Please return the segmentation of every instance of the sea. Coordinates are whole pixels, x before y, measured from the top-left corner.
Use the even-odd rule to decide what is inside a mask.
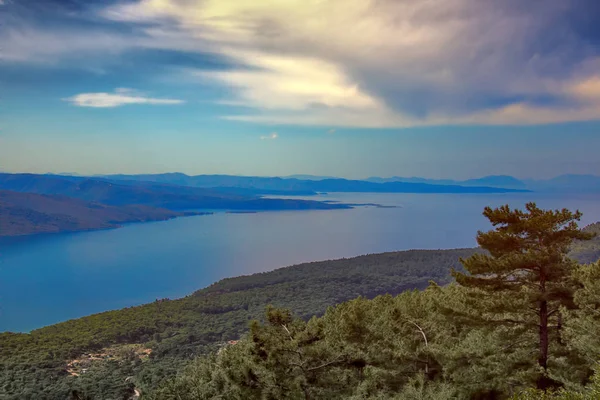
[[[483,207],[507,204],[521,208],[526,202],[535,201],[540,207],[578,209],[584,213],[581,226],[600,220],[600,194],[551,194],[529,193],[494,194],[417,194],[335,193],[309,197],[316,200],[363,204],[374,203],[388,207],[358,206],[352,209],[237,213],[216,212],[211,215],[187,217],[166,221],[126,225],[118,229],[76,233],[52,234],[0,239],[0,331],[25,332],[62,321],[104,311],[137,305],[163,298],[174,299],[188,295],[223,278],[256,273],[305,262],[350,257],[366,254],[413,249],[441,249],[475,247],[477,231],[493,228],[482,215]]]

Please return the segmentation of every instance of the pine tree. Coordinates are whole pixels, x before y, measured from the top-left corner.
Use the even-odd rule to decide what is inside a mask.
[[[565,324],[565,335],[568,340],[570,345],[576,349],[586,358],[589,363],[594,364],[600,362],[600,259],[594,263],[580,266],[575,272],[574,276],[582,286],[576,291],[574,300],[578,307],[567,314]],[[600,374],[598,378],[600,384]]]
[[[548,369],[550,338],[559,348],[562,344],[560,333],[561,327],[560,306],[573,307],[573,294],[577,286],[571,274],[577,264],[568,258],[567,254],[573,241],[591,239],[591,235],[581,231],[576,223],[582,215],[579,211],[573,212],[566,209],[558,210],[542,210],[534,203],[527,203],[525,211],[512,209],[507,205],[494,209],[486,207],[483,214],[496,229],[488,232],[478,232],[477,243],[488,253],[476,254],[461,261],[467,273],[453,271],[453,276],[460,285],[468,289],[473,301],[469,304],[476,308],[480,318],[490,324],[513,326],[522,337],[535,337],[538,357],[537,364],[541,372],[536,379],[536,386],[543,390],[551,386],[561,385],[549,378]]]

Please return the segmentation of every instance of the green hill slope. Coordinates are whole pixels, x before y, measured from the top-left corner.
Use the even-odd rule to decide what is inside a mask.
[[[135,376],[138,385],[144,388],[154,387],[166,377],[171,376],[194,356],[214,349],[221,343],[239,338],[247,329],[250,320],[261,318],[267,304],[289,308],[299,315],[306,317],[324,313],[328,306],[360,296],[372,297],[384,293],[396,294],[407,289],[426,287],[430,279],[444,284],[449,281],[449,269],[458,266],[458,259],[472,254],[474,249],[399,252],[370,255],[348,259],[310,263],[284,268],[270,272],[223,280],[180,300],[159,300],[151,304],[98,314],[39,329],[27,334],[0,333],[0,398],[15,399],[61,399],[67,397],[70,390],[77,389],[98,399],[122,399],[131,388],[123,383],[127,376]],[[124,357],[92,362],[85,375],[75,376],[68,369],[68,362],[81,359],[82,354],[114,354],[114,348],[134,343],[153,350],[149,358],[141,358],[130,352]]]
[[[109,206],[98,203],[84,201],[63,196],[58,196],[16,192],[0,190],[0,236],[14,236],[41,233],[51,233],[114,228],[124,223],[164,220],[184,215],[184,213],[145,206]]]

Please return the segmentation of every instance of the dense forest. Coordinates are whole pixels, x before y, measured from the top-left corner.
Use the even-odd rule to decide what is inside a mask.
[[[600,230],[598,223],[581,232],[575,223],[579,216],[565,211],[545,212],[534,207],[523,213],[510,210],[485,210],[496,229],[477,236],[481,249],[394,252],[340,260],[304,264],[255,275],[226,279],[179,300],[161,299],[147,305],[102,313],[36,330],[28,334],[0,333],[0,399],[125,399],[138,397],[153,399],[254,398],[258,399],[379,398],[417,399],[539,397],[539,389],[567,398],[588,398],[594,389],[593,370],[600,357],[599,326],[595,313],[600,305],[600,264],[593,263],[600,250],[600,242],[586,233]],[[549,265],[543,291],[540,295],[531,265]],[[545,357],[540,356],[539,316],[545,303]]]
[[[168,381],[148,397],[155,400],[244,399],[479,399],[580,399],[595,400],[600,398],[600,381],[589,380],[600,354],[600,315],[582,315],[574,311],[564,313],[563,342],[554,337],[547,371],[556,388],[545,392],[535,389],[541,371],[537,365],[535,332],[513,324],[474,324],[478,316],[468,313],[459,318],[450,311],[461,310],[469,300],[458,284],[445,287],[433,286],[423,291],[408,291],[397,296],[383,295],[371,300],[360,298],[330,308],[324,316],[306,321],[292,316],[290,312],[272,308],[267,310],[265,324],[253,323],[247,336],[216,354],[198,358],[176,378]],[[600,275],[600,263],[582,267],[577,273],[585,287],[580,291],[576,305],[581,308],[597,306],[600,299],[597,280]]]
[[[147,397],[158,400],[237,399],[416,399],[598,399],[600,394],[600,279],[600,260],[589,264],[580,264],[569,256],[570,249],[594,238],[595,225],[583,232],[576,224],[582,214],[566,210],[544,211],[531,202],[524,211],[501,207],[497,209],[486,208],[484,214],[496,229],[478,233],[477,240],[483,251],[461,259],[463,269],[451,271],[456,281],[446,287],[433,283],[424,291],[406,291],[396,296],[382,295],[371,300],[361,297],[329,308],[324,315],[307,320],[295,317],[289,310],[267,307],[265,322],[253,322],[247,335],[214,354],[200,357],[175,378],[169,380]]]
[[[197,355],[211,352],[230,340],[237,340],[245,333],[251,320],[261,319],[268,304],[291,309],[295,314],[304,318],[323,314],[329,306],[361,296],[372,297],[386,293],[397,294],[407,289],[426,288],[430,279],[444,284],[450,282],[449,269],[459,266],[458,259],[472,254],[474,249],[458,250],[393,252],[340,260],[310,263],[284,268],[269,272],[223,280],[184,298],[176,300],[160,299],[151,304],[98,314],[39,329],[27,334],[0,333],[0,398],[15,399],[63,399],[75,390],[95,399],[120,399],[132,392],[133,380],[125,381],[128,376],[135,376],[135,385],[145,392],[174,374]],[[140,358],[131,352],[126,358],[106,357],[105,361],[95,360],[85,374],[74,376],[67,371],[67,364],[73,360],[81,360],[83,354],[107,354],[106,349],[136,343],[153,350],[148,358]]]

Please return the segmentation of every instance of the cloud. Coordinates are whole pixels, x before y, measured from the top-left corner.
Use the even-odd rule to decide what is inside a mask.
[[[263,140],[274,140],[278,138],[279,137],[277,132],[272,132],[271,134],[267,135],[260,136],[260,139]]]
[[[257,52],[244,52],[223,49],[222,53],[237,59],[246,66],[255,67],[251,70],[215,71],[205,71],[197,72],[196,76],[203,77],[209,80],[218,81],[237,90],[236,100],[241,104],[266,109],[302,110],[312,106],[335,107],[342,107],[354,109],[372,109],[378,106],[378,101],[360,90],[358,85],[348,80],[341,69],[335,65],[318,59],[303,57],[291,57],[275,55],[269,55]]]
[[[228,67],[210,70],[186,70],[185,79],[205,86],[212,85],[227,89],[225,98],[214,100],[233,107],[223,118],[257,123],[371,127],[399,127],[446,124],[534,124],[600,118],[598,61],[600,57],[600,32],[592,15],[600,9],[597,0],[559,1],[475,0],[256,0],[134,0],[96,10],[95,17],[114,25],[123,24],[128,29],[70,31],[64,28],[56,32],[11,26],[0,31],[0,41],[8,44],[0,56],[0,61],[53,62],[95,54],[99,58],[113,59],[131,49],[161,49],[184,52],[209,53],[228,60]],[[110,103],[113,97],[142,98],[136,94],[115,92],[97,103]]]
[[[330,129],[326,132],[331,135],[335,134],[336,130],[337,129]]]
[[[185,103],[183,100],[175,99],[164,99],[147,97],[132,89],[124,88],[117,88],[114,93],[82,93],[63,100],[80,107],[107,108],[117,107],[125,105],[136,104],[165,105],[173,105]]]
[[[573,22],[586,13],[584,4],[577,8],[569,2],[536,3],[539,7],[515,1],[498,2],[490,0],[352,0],[309,1],[303,0],[242,2],[238,0],[143,0],[105,10],[106,17],[122,21],[152,23],[159,33],[157,39],[169,37],[173,45],[189,48],[189,39],[195,40],[202,46],[227,57],[243,67],[211,72],[200,71],[192,74],[195,78],[232,88],[232,97],[224,101],[257,109],[251,114],[229,115],[228,119],[266,123],[291,123],[363,126],[409,126],[445,123],[497,123],[501,117],[506,124],[530,122],[538,123],[575,118],[600,118],[594,96],[580,95],[576,102],[570,102],[575,96],[564,88],[570,81],[594,79],[582,72],[582,66],[598,52],[582,38]],[[565,107],[548,106],[549,103],[564,103]],[[532,112],[526,117],[517,109]]]
[[[44,30],[29,27],[9,28],[2,29],[0,25],[0,41],[2,45],[2,51],[0,51],[0,62],[21,63],[38,63],[55,64],[65,60],[71,60],[80,62],[82,57],[96,56],[100,53],[103,57],[114,56],[136,45],[131,42],[131,38],[126,38],[119,34],[87,31],[79,32]]]
[[[586,79],[573,85],[570,89],[571,93],[577,97],[585,99],[591,99],[600,101],[600,75],[598,76],[593,76]]]

